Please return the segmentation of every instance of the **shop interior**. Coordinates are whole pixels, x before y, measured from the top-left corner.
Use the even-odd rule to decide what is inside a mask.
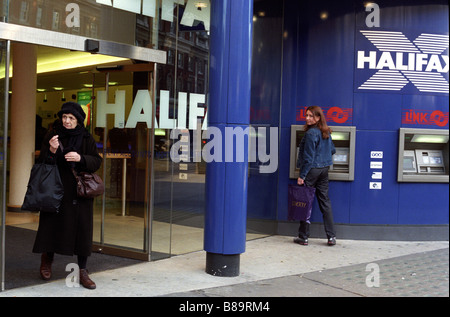
[[[107,157],[98,173],[105,178],[106,191],[104,197],[96,198],[94,204],[94,244],[98,244],[94,251],[141,259],[150,259],[149,252],[153,253],[152,260],[203,249],[203,211],[189,213],[196,216],[181,214],[177,217],[181,222],[187,221],[190,225],[176,225],[170,208],[172,173],[167,153],[168,148],[163,146],[168,130],[160,130],[155,133],[156,144],[151,139],[152,131],[142,124],[138,124],[135,129],[114,129],[114,115],[107,115],[107,129],[96,127],[95,112],[97,92],[107,90],[108,103],[114,103],[115,92],[119,90],[126,92],[126,105],[127,113],[131,106],[136,89],[152,89],[153,64],[136,62],[129,59],[67,50],[43,46],[37,46],[36,138],[36,158],[39,154],[41,138],[52,125],[62,104],[67,101],[76,101],[82,105],[91,121],[84,122],[98,143],[99,153],[106,146]],[[37,230],[39,214],[8,206],[6,217],[6,225],[29,230]],[[151,190],[158,192],[154,205],[160,205],[150,217],[149,194]],[[150,153],[149,146],[155,146],[155,160],[150,164],[150,155],[140,155],[144,153]],[[204,173],[198,177],[190,177],[189,181],[204,184]],[[153,178],[155,188],[150,187]]]

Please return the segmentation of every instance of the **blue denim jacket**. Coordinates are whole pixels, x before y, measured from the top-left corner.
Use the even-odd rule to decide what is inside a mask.
[[[331,136],[327,139],[323,139],[320,129],[316,127],[311,127],[305,134],[300,143],[297,163],[300,170],[300,178],[305,179],[311,168],[322,168],[332,165],[332,155],[336,152]]]

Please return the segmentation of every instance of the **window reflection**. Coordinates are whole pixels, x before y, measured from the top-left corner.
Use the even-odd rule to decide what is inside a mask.
[[[157,223],[163,228],[164,224],[171,228],[170,241],[170,253],[174,255],[203,249],[203,242],[205,167],[204,162],[186,162],[174,163],[170,158],[169,152],[174,140],[170,140],[171,129],[159,129],[155,133],[154,188],[154,228]],[[179,9],[180,15],[179,20],[174,16],[173,22],[159,20],[158,49],[168,51],[168,64],[158,66],[157,92],[164,90],[169,92],[169,118],[180,120],[188,120],[189,102],[189,94],[194,93],[206,95],[206,90],[208,79],[205,69],[209,63],[209,36],[205,30],[193,30],[181,27],[179,22],[182,18],[185,7],[180,5]],[[160,230],[153,233],[152,242],[155,250],[164,245],[162,237],[165,233]],[[160,108],[161,104],[157,101],[157,118],[159,123]],[[189,122],[182,123],[177,125],[189,127]],[[181,94],[184,99],[179,99]],[[178,12],[175,8],[174,13]]]

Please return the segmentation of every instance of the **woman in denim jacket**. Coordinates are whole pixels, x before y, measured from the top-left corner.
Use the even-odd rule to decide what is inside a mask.
[[[329,182],[328,177],[329,166],[332,165],[332,156],[335,152],[335,148],[331,136],[331,130],[328,126],[324,115],[320,107],[316,106],[311,106],[307,108],[306,115],[305,135],[302,139],[299,147],[298,160],[300,171],[299,177],[297,181],[298,184],[316,188],[316,195],[323,218],[325,230],[327,237],[327,244],[331,246],[335,245],[336,241],[332,211],[331,202],[328,195]],[[297,238],[293,241],[303,245],[308,245],[309,229],[310,221],[301,221]]]

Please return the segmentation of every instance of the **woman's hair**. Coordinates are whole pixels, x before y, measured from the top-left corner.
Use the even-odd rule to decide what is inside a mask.
[[[314,117],[319,117],[319,118],[318,122],[313,126],[317,126],[320,129],[322,133],[322,137],[327,140],[332,132],[332,131],[328,126],[324,115],[322,109],[318,106],[309,106],[306,110],[305,114],[309,109]],[[304,129],[305,131],[309,130],[312,126],[305,125]]]

